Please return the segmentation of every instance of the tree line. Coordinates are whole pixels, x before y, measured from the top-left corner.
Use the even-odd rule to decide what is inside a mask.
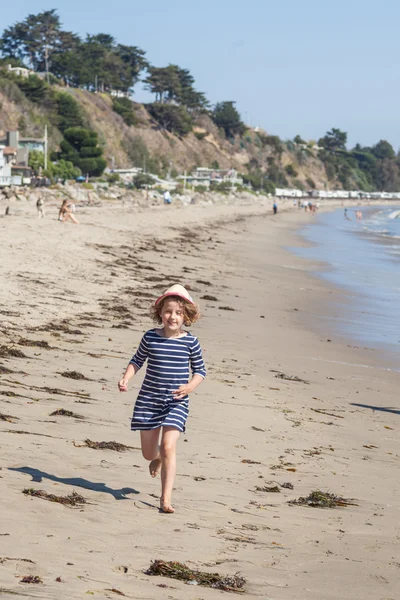
[[[228,136],[233,136],[244,128],[240,115],[231,101],[218,103],[212,110],[204,93],[196,90],[194,78],[189,70],[173,64],[163,67],[157,67],[150,64],[146,57],[146,52],[137,46],[120,44],[110,34],[102,33],[92,35],[88,34],[83,38],[73,32],[64,30],[57,9],[52,9],[35,14],[30,14],[23,20],[5,29],[0,39],[0,52],[3,57],[12,61],[14,65],[27,66],[37,73],[44,73],[49,83],[58,82],[71,87],[84,88],[90,91],[119,91],[129,94],[140,80],[144,82],[145,86],[154,96],[155,100],[149,107],[149,112],[161,126],[178,135],[184,135],[192,129],[193,119],[199,112],[207,112]],[[124,100],[114,103],[116,109],[124,118],[129,125],[135,124],[132,111]]]
[[[67,129],[87,127],[78,103],[68,94],[61,92],[53,83],[76,88],[84,88],[91,92],[116,90],[129,95],[140,80],[154,96],[154,102],[146,105],[147,110],[159,127],[180,136],[185,136],[191,131],[197,117],[204,112],[211,117],[223,136],[245,148],[247,142],[254,143],[271,154],[266,168],[255,157],[249,161],[246,179],[257,189],[267,189],[274,185],[283,187],[299,185],[297,167],[292,164],[282,167],[281,158],[285,149],[293,152],[300,167],[304,166],[311,151],[299,135],[292,141],[283,142],[279,137],[258,133],[254,140],[250,138],[234,101],[223,101],[211,106],[205,94],[197,90],[194,78],[190,71],[175,64],[159,67],[151,65],[147,59],[145,51],[137,46],[120,44],[114,37],[106,33],[88,34],[84,37],[63,29],[57,9],[53,9],[33,14],[5,29],[0,38],[0,66],[9,62],[14,66],[27,66],[43,77],[15,78],[5,72],[2,76],[11,78],[31,101],[50,107],[54,123],[65,136],[58,158],[89,174],[98,174],[106,165],[90,130],[71,133],[85,140],[82,153],[77,142],[68,138]],[[387,141],[383,140],[368,148],[358,144],[351,150],[346,149],[347,133],[333,127],[318,142],[318,156],[324,164],[327,180],[333,185],[340,185],[346,189],[395,191],[400,189],[400,156]],[[133,104],[129,97],[115,97],[113,101],[113,110],[121,115],[128,126],[134,126],[137,122]],[[313,188],[313,183],[310,178],[306,184]]]
[[[347,133],[333,127],[318,141],[318,145],[321,149],[317,155],[324,163],[328,181],[338,181],[344,189],[357,189],[365,191],[371,191],[375,190],[392,192],[400,190],[400,153],[397,154],[391,144],[385,140],[381,140],[373,146],[361,146],[358,142],[352,150],[346,149],[347,139]]]

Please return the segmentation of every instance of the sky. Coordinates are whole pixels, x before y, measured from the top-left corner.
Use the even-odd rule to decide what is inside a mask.
[[[58,10],[64,29],[81,34],[110,33],[121,43],[138,46],[146,51],[147,59],[155,66],[165,66],[171,63],[190,70],[195,79],[195,88],[205,93],[212,104],[220,101],[233,100],[246,123],[254,127],[258,126],[284,139],[292,139],[297,133],[307,140],[317,140],[333,127],[348,132],[348,148],[356,144],[372,145],[382,139],[388,140],[397,151],[400,147],[400,121],[399,117],[400,71],[398,64],[400,41],[398,26],[400,19],[400,2],[396,0],[170,0],[108,0],[14,0],[1,3],[0,31],[30,14],[54,8]],[[151,101],[151,96],[138,85],[133,92],[135,101]]]

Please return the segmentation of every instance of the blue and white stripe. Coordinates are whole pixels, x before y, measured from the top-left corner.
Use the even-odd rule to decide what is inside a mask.
[[[183,399],[174,400],[172,393],[182,385],[188,383],[191,369],[192,375],[198,374],[205,378],[206,371],[198,338],[188,332],[182,338],[168,338],[158,335],[153,328],[144,334],[137,351],[130,362],[140,369],[147,359],[147,365],[146,374],[140,391],[137,398],[131,422],[131,430],[146,430],[155,429],[162,426],[172,426],[183,432],[188,415],[188,408],[189,398],[187,394]]]

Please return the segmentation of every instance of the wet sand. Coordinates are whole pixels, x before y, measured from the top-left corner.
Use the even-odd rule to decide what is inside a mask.
[[[56,222],[54,214],[42,220],[29,220],[28,215],[0,219],[1,253],[0,413],[1,459],[0,590],[2,597],[81,598],[89,594],[97,598],[174,599],[219,599],[224,592],[144,574],[152,560],[181,561],[193,568],[230,575],[238,572],[247,579],[244,594],[270,600],[397,599],[400,570],[397,548],[399,542],[398,423],[397,389],[400,374],[386,369],[385,356],[315,327],[317,319],[347,298],[340,292],[311,275],[316,266],[283,249],[296,243],[296,229],[313,217],[290,207],[273,218],[270,205],[165,207],[133,213],[125,209],[83,210],[80,227]],[[192,396],[187,430],[178,444],[178,472],[174,494],[175,515],[158,513],[159,481],[152,480],[140,452],[138,435],[129,431],[131,412],[143,372],[134,379],[129,394],[119,394],[115,385],[145,330],[152,326],[147,316],[148,302],[174,281],[188,284],[204,315],[193,329],[202,343],[209,376]],[[287,504],[316,490],[333,493],[355,504],[326,509]],[[87,502],[74,509],[21,493],[30,488],[64,496],[76,491]],[[89,448],[84,440],[115,442],[132,447],[123,452]],[[42,584],[20,583],[27,575],[38,576]],[[50,415],[61,408],[77,416]]]

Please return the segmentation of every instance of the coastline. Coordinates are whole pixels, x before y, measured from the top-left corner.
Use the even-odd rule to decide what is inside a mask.
[[[21,217],[0,224],[7,241],[3,246],[1,301],[4,307],[1,341],[23,351],[27,358],[0,359],[0,363],[15,372],[0,375],[0,388],[15,395],[1,396],[1,412],[19,418],[1,424],[2,453],[0,488],[7,521],[0,529],[0,556],[11,557],[0,564],[3,588],[41,598],[65,594],[74,599],[92,591],[97,598],[113,598],[112,588],[132,598],[160,598],[159,584],[170,586],[172,598],[218,598],[221,591],[188,587],[181,582],[144,575],[152,559],[177,560],[201,569],[246,576],[246,592],[256,597],[287,600],[301,598],[342,600],[395,598],[399,565],[395,555],[399,488],[392,471],[398,463],[395,400],[399,374],[380,370],[380,356],[360,348],[352,348],[338,336],[324,336],[311,327],[319,308],[329,311],[333,299],[344,298],[343,292],[312,276],[313,264],[288,252],[307,214],[289,209],[272,218],[269,206],[198,206],[137,212],[87,211],[91,221],[77,228]],[[204,349],[209,376],[192,398],[188,429],[178,446],[178,473],[174,498],[177,510],[174,516],[159,515],[156,507],[159,484],[148,477],[147,466],[137,449],[139,441],[129,430],[129,418],[142,373],[128,395],[118,395],[115,383],[146,327],[147,299],[136,294],[141,289],[152,296],[177,279],[189,284],[205,315],[195,329]],[[287,505],[288,501],[307,495],[316,488],[354,499],[355,507],[323,509]],[[80,512],[21,494],[29,486],[59,495],[79,491],[90,502]],[[85,439],[112,440],[135,447],[126,453],[79,448]],[[49,417],[49,413],[61,407],[82,414],[86,419]],[[20,575],[37,574],[44,580],[40,588],[19,583]],[[51,349],[17,345],[19,337],[49,342]],[[81,371],[89,380],[76,381],[60,376],[63,371]],[[271,481],[278,485],[280,493],[254,491]],[[277,378],[280,372],[301,378],[304,382]],[[215,301],[201,299],[205,294],[217,297]],[[280,487],[290,482],[294,490]]]

